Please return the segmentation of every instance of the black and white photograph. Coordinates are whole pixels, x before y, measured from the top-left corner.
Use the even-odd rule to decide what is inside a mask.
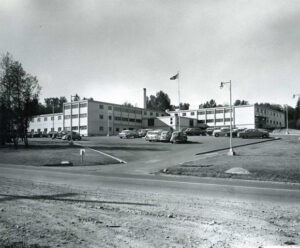
[[[300,248],[300,0],[39,0],[0,0],[0,248],[225,248]]]

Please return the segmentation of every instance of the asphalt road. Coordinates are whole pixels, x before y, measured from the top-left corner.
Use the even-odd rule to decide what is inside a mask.
[[[212,156],[211,152],[229,149],[229,138],[225,137],[199,136],[189,136],[187,144],[176,144],[157,142],[148,142],[141,138],[137,139],[120,139],[117,137],[90,137],[86,140],[81,141],[76,143],[108,154],[127,162],[125,165],[111,165],[101,169],[102,172],[116,174],[145,174],[154,173],[162,169],[182,163],[200,158],[198,154],[202,154],[202,156]],[[260,142],[277,142],[267,139],[245,139],[233,138],[233,146],[237,147]]]

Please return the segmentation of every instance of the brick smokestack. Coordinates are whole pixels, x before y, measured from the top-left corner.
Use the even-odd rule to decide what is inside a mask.
[[[146,88],[143,88],[143,95],[144,107],[143,105],[144,109],[147,109],[147,101]]]

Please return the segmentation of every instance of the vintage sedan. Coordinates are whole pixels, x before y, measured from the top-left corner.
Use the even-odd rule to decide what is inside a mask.
[[[173,132],[171,137],[170,142],[174,144],[175,143],[186,143],[187,141],[187,136],[184,132],[178,131],[174,131],[176,132]]]
[[[162,131],[160,136],[159,141],[165,142],[169,142],[171,138],[172,132],[170,131]]]
[[[267,138],[269,137],[269,133],[267,131],[258,129],[247,129],[243,131],[238,133],[238,137],[243,138]]]
[[[139,137],[137,132],[132,130],[123,130],[123,131],[119,133],[119,137],[122,139],[134,138],[138,138]]]
[[[161,136],[162,130],[154,130],[152,131],[148,131],[145,137],[145,140],[150,142],[153,141],[159,141]]]

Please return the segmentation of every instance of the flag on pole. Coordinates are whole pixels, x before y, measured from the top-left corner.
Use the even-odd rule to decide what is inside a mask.
[[[177,74],[171,77],[170,80],[175,80],[179,77],[179,73],[177,73]]]

